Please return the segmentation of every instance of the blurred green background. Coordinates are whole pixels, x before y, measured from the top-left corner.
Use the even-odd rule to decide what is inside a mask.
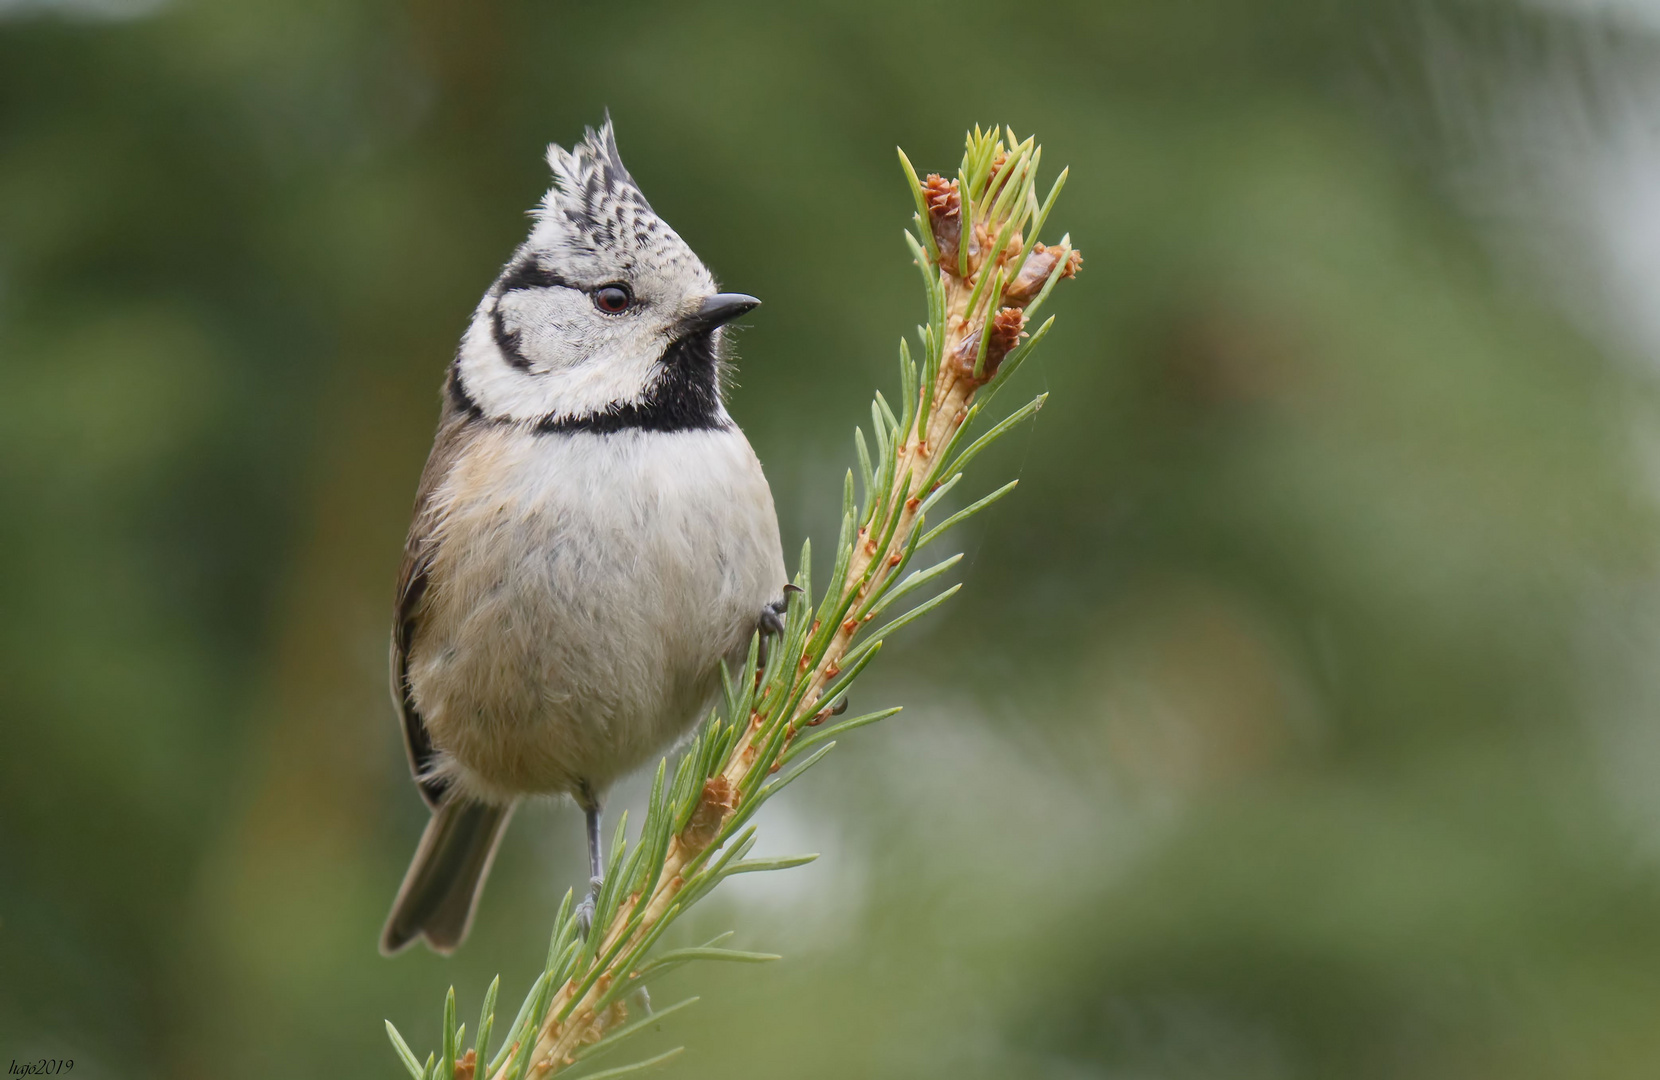
[[[730,287],[760,294],[732,407],[769,470],[789,552],[808,534],[828,545],[852,431],[923,303],[899,233],[912,208],[892,147],[927,169],[954,169],[965,125],[1008,122],[1046,144],[1045,175],[1073,166],[1057,222],[1087,254],[1086,272],[1050,303],[1060,322],[1016,390],[1053,393],[1037,424],[980,461],[974,495],[1018,473],[1020,490],[962,534],[964,593],[873,667],[854,705],[908,711],[855,737],[763,817],[763,850],[824,852],[810,868],[733,882],[678,932],[787,954],[768,968],[684,970],[658,996],[704,995],[640,1051],[686,1043],[678,1077],[1647,1077],[1660,1074],[1660,551],[1653,360],[1660,356],[1660,14],[1645,0],[1524,5],[1290,0],[1075,0],[1054,3],[570,4],[539,0],[0,0],[0,1061],[73,1056],[76,1077],[400,1076],[381,1029],[388,1016],[425,1052],[452,981],[468,1020],[498,970],[511,1013],[537,967],[557,897],[583,877],[577,813],[551,804],[519,815],[462,953],[379,958],[377,930],[426,816],[408,780],[383,674],[392,585],[444,368],[468,316],[548,183],[540,153],[611,110],[627,162],[650,198]]]

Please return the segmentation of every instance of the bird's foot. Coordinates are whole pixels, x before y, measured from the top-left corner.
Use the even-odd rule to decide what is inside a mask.
[[[785,629],[784,615],[787,609],[788,597],[763,606],[758,622],[764,636],[781,636]]]
[[[785,595],[778,600],[763,606],[758,619],[758,627],[761,632],[760,650],[758,660],[762,669],[766,666],[769,654],[770,640],[775,637],[781,638],[786,628],[784,617],[788,607],[789,593],[802,591],[792,584],[785,586]]]
[[[603,878],[597,876],[590,879],[590,889],[588,893],[578,906],[575,913],[578,920],[580,932],[585,940],[591,933],[597,900],[603,885]]]

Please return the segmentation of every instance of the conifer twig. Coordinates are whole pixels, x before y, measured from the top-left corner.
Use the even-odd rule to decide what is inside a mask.
[[[696,998],[629,1020],[628,997],[661,973],[694,961],[767,962],[777,956],[725,949],[722,936],[701,946],[651,953],[668,926],[728,876],[798,866],[813,857],[745,860],[754,840],[753,816],[763,803],[823,758],[839,735],[899,712],[896,708],[826,724],[845,707],[845,691],[893,632],[947,600],[958,584],[867,631],[875,617],[953,568],[960,554],[912,571],[917,552],[1012,489],[1013,481],[927,529],[927,518],[981,450],[1042,407],[1042,394],[962,448],[965,432],[1048,330],[1052,317],[1029,337],[1024,327],[1058,281],[1076,275],[1082,259],[1066,237],[1051,247],[1036,239],[1067,177],[1064,169],[1040,205],[1034,186],[1041,150],[1035,143],[975,127],[956,177],[918,176],[901,150],[899,157],[918,209],[906,238],[923,278],[929,321],[919,328],[919,358],[901,341],[899,412],[878,392],[871,411],[875,455],[860,428],[855,433],[862,506],[851,469],[844,481],[842,522],[829,586],[815,604],[807,544],[789,594],[783,634],[762,663],[758,636],[741,671],[723,672],[724,698],[670,771],[668,759],[659,764],[640,833],[629,847],[623,815],[587,938],[582,937],[569,892],[559,910],[545,964],[494,1055],[487,1060],[497,984],[488,993],[473,1047],[464,1052],[452,987],[445,1003],[439,1050],[421,1063],[388,1021],[387,1030],[398,1056],[415,1080],[542,1080],[595,1058]],[[677,1050],[644,1061],[584,1074],[590,1078],[621,1077],[667,1062]]]

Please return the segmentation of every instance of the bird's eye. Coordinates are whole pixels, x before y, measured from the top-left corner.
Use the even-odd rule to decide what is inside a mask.
[[[592,295],[596,307],[603,312],[613,314],[625,312],[631,305],[634,299],[627,286],[620,283],[613,283],[596,288]]]

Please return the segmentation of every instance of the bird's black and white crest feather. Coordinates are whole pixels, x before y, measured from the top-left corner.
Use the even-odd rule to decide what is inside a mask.
[[[598,132],[590,127],[573,152],[552,143],[546,157],[555,181],[536,212],[537,224],[531,239],[559,252],[575,266],[593,259],[596,265],[607,265],[607,257],[620,256],[626,268],[649,262],[656,273],[687,273],[713,288],[706,269],[675,232],[655,213],[622,161],[609,118]]]
[[[534,227],[479,305],[465,336],[450,379],[452,400],[483,419],[537,423],[543,430],[614,429],[619,425],[669,429],[727,423],[720,397],[719,331],[691,340],[678,331],[716,287],[712,275],[676,232],[655,213],[621,159],[610,120],[569,150],[553,144],[547,152],[554,183],[532,215]],[[595,307],[593,292],[613,283],[625,286],[633,298],[628,312],[613,315]]]

